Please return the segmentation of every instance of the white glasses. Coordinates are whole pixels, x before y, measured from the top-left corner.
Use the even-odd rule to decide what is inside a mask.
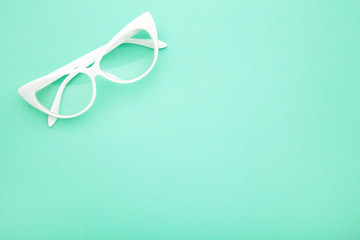
[[[153,19],[150,13],[146,12],[138,17],[121,30],[110,42],[103,46],[45,76],[37,79],[19,88],[18,92],[29,104],[48,115],[48,124],[51,128],[58,118],[72,118],[80,115],[87,111],[92,105],[96,96],[96,88],[95,77],[99,75],[115,83],[131,83],[139,80],[148,74],[155,65],[158,55],[158,50],[167,47],[167,44],[158,40],[156,27]],[[147,38],[131,38],[135,35],[146,35]],[[130,43],[133,44],[123,49],[122,43]],[[53,97],[48,97],[52,94]]]

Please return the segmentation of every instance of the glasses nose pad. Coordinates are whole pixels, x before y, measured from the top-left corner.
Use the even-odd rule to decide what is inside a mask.
[[[91,67],[83,68],[78,68],[76,69],[85,73],[91,77],[91,78],[95,78],[96,76],[101,74],[100,66],[99,63],[95,62],[95,63],[90,66]]]

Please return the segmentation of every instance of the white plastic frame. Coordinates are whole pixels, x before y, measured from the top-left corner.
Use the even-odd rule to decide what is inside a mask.
[[[72,118],[80,115],[87,111],[92,105],[96,96],[96,86],[95,77],[99,75],[111,81],[118,83],[131,83],[139,80],[147,75],[151,71],[155,64],[158,56],[158,49],[167,47],[167,44],[158,40],[156,27],[153,19],[150,13],[146,12],[135,19],[126,26],[119,32],[105,45],[64,66],[61,68],[47,75],[32,81],[23,86],[18,89],[19,94],[31,105],[48,115],[48,124],[50,128],[56,122],[57,118]],[[100,63],[104,55],[123,43],[130,43],[140,45],[154,49],[154,56],[153,61],[149,68],[141,75],[133,79],[127,80],[123,80],[113,75],[102,70],[100,66]],[[92,83],[92,96],[88,105],[78,113],[70,115],[65,115],[59,114],[59,110],[62,96],[64,90],[69,81],[75,77],[78,73],[82,73],[88,75]],[[69,75],[64,80],[58,89],[52,106],[50,110],[43,106],[38,100],[36,96],[36,92],[49,85],[58,79],[65,75]],[[131,37],[141,30],[146,30],[152,39],[136,39]],[[87,68],[87,67],[93,64],[91,67]]]

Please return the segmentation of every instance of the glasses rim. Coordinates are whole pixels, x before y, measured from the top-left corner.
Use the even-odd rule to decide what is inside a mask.
[[[156,46],[154,49],[154,54],[153,59],[151,64],[147,70],[139,76],[135,78],[128,80],[124,80],[119,78],[114,75],[103,70],[100,65],[101,61],[108,51],[104,50],[102,54],[98,56],[93,65],[89,68],[77,68],[72,70],[70,69],[59,74],[53,77],[57,80],[62,77],[67,75],[74,74],[64,86],[61,91],[63,92],[69,82],[77,75],[81,73],[85,74],[91,79],[93,92],[92,93],[93,95],[89,103],[85,108],[78,112],[74,114],[60,114],[51,110],[43,105],[39,100],[37,96],[36,97],[37,104],[41,106],[41,108],[46,109],[49,115],[58,118],[72,118],[80,115],[86,112],[92,105],[95,100],[96,94],[96,85],[95,76],[101,76],[110,81],[117,83],[132,83],[137,81],[145,77],[153,68],[156,63],[158,55],[158,49]],[[152,41],[155,43],[155,41],[150,34],[150,36]],[[113,50],[111,45],[108,49]],[[61,89],[59,86],[59,90]],[[35,94],[39,91],[39,89]]]
[[[96,96],[96,83],[94,75],[90,74],[89,73],[88,68],[83,69],[79,68],[71,70],[70,68],[68,71],[64,70],[64,72],[58,74],[53,77],[57,80],[64,76],[72,74],[76,74],[75,76],[81,73],[87,75],[89,78],[91,82],[92,90],[92,96],[88,104],[85,108],[78,112],[74,114],[60,114],[52,111],[43,105],[35,95],[35,100],[36,100],[39,106],[48,112],[47,114],[53,116],[57,118],[64,118],[64,119],[68,118],[72,118],[80,115],[86,112],[93,104],[95,100]],[[36,91],[37,92],[40,90]]]
[[[156,63],[158,56],[158,52],[159,48],[156,40],[154,37],[148,30],[144,29],[139,29],[145,31],[149,34],[150,38],[145,40],[151,40],[153,44],[154,48],[153,47],[154,53],[152,62],[150,65],[142,74],[134,78],[133,78],[126,80],[116,76],[108,72],[101,68],[101,62],[106,54],[110,52],[117,47],[124,43],[125,42],[123,42],[119,44],[115,44],[104,50],[97,60],[95,61],[94,65],[97,65],[100,72],[99,76],[100,75],[110,81],[117,83],[125,83],[123,84],[131,83],[135,82],[143,78],[152,70]]]

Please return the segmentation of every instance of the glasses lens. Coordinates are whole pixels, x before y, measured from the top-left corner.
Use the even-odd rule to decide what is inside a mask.
[[[92,84],[91,80],[88,75],[81,73],[76,74],[70,74],[63,76],[56,81],[42,89],[37,92],[36,96],[38,100],[43,106],[49,110],[55,112],[51,109],[55,100],[55,96],[61,94],[61,99],[60,106],[58,114],[63,115],[72,115],[77,113],[83,110],[89,104],[92,97]]]
[[[100,65],[101,69],[105,72],[109,73],[117,77],[122,80],[131,80],[140,76],[149,69],[153,61],[154,57],[154,49],[136,44],[130,43],[123,43],[111,51],[106,54],[102,59]],[[132,38],[147,39],[152,42],[151,38],[148,32],[143,29]]]

